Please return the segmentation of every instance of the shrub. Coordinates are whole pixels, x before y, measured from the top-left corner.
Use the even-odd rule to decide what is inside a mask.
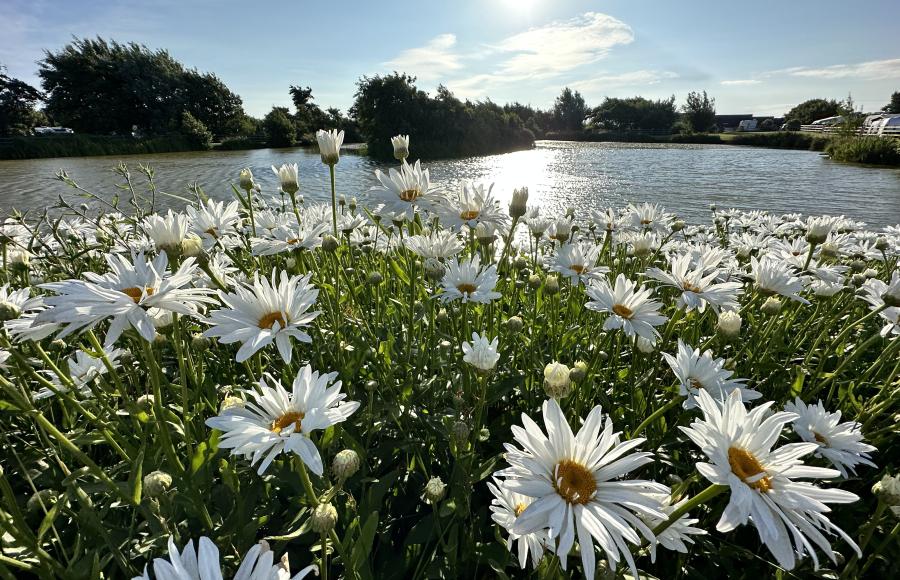
[[[866,137],[843,137],[832,139],[825,149],[826,153],[836,161],[883,165],[895,165],[900,166],[900,140],[889,137],[864,136]]]
[[[181,129],[181,133],[185,139],[198,149],[210,149],[212,144],[212,133],[208,130],[204,124],[190,113],[186,111],[182,113]]]

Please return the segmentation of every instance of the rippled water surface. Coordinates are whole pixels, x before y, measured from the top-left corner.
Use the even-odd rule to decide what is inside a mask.
[[[532,200],[552,211],[569,205],[581,210],[645,201],[661,203],[690,222],[708,221],[708,204],[745,209],[763,209],[776,213],[843,214],[881,226],[900,222],[900,170],[849,165],[833,162],[814,152],[728,146],[539,142],[533,150],[497,155],[427,163],[433,180],[451,187],[466,179],[495,183],[495,195],[505,201],[516,186],[528,185]],[[0,161],[0,213],[7,214],[13,207],[22,210],[52,206],[60,193],[73,198],[74,191],[52,178],[57,170],[64,167],[83,187],[110,199],[121,179],[110,171],[120,159],[136,170],[139,162],[154,167],[160,190],[185,196],[191,183],[198,182],[210,197],[226,198],[232,195],[229,183],[236,180],[239,168],[250,167],[264,191],[273,194],[278,190],[270,166],[292,161],[300,165],[301,188],[307,200],[328,198],[328,173],[314,149],[295,148],[228,152],[211,152],[8,161]],[[386,166],[349,151],[344,153],[337,168],[338,192],[362,198],[376,182],[373,171]],[[159,196],[163,205],[180,206],[179,200]]]

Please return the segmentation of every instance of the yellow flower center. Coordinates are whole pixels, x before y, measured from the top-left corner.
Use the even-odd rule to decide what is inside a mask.
[[[815,440],[823,445],[827,446],[828,445],[828,441],[827,440],[824,436],[817,432],[813,432],[814,438]]]
[[[698,390],[705,388],[703,384],[697,379],[692,377],[691,376],[689,380],[691,385],[694,389]]]
[[[689,291],[694,293],[698,293],[703,292],[701,288],[689,282],[683,282],[682,286],[684,291]]]
[[[467,221],[475,219],[480,215],[480,211],[476,210],[471,210],[467,211],[460,212],[460,219]]]
[[[462,283],[457,285],[457,289],[462,293],[467,294],[471,294],[477,290],[477,285],[470,283]]]
[[[587,270],[587,266],[586,265],[578,264],[574,264],[570,266],[570,269],[574,271],[578,274],[582,274]]]
[[[214,227],[208,228],[210,229],[205,230],[205,232],[215,238],[218,238],[219,236],[217,229]]]
[[[149,296],[153,295],[155,290],[150,287],[146,287],[142,290],[141,288],[135,287],[130,287],[120,290],[120,291],[130,297],[136,304],[139,303],[143,295]]]
[[[271,329],[276,322],[278,322],[281,328],[285,328],[287,324],[282,312],[272,312],[263,316],[258,323],[259,328],[264,329]]]
[[[735,475],[749,486],[764,492],[769,492],[772,488],[772,481],[770,477],[765,476],[753,482],[746,482],[747,479],[766,472],[765,468],[753,454],[743,449],[735,447],[730,447],[728,451],[728,457],[730,468]]]
[[[271,431],[278,434],[285,428],[291,425],[294,425],[294,432],[300,432],[301,428],[301,424],[304,417],[304,413],[297,411],[291,411],[279,417],[272,422]]]
[[[646,219],[641,219],[640,222],[643,225],[650,225],[652,222],[652,220]]]
[[[290,238],[286,240],[286,243],[290,245],[294,245],[298,243],[299,243],[300,240],[297,238]]]
[[[590,501],[597,489],[597,485],[592,472],[580,463],[570,460],[563,460],[556,465],[554,486],[558,494],[569,504],[585,504]]]
[[[518,517],[527,507],[528,506],[524,503],[519,503],[515,505],[514,512],[515,516]]]
[[[621,304],[616,304],[612,307],[612,311],[617,315],[621,317],[627,319],[631,319],[635,313],[629,308]]]
[[[410,189],[402,191],[399,195],[400,199],[406,202],[414,202],[418,198],[420,194],[420,190],[413,188],[415,189]]]

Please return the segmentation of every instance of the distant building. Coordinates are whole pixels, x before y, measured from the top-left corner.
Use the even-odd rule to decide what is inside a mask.
[[[745,114],[741,115],[716,115],[715,120],[715,124],[719,131],[726,132],[735,131],[741,122],[745,120],[751,120],[755,117],[751,114]]]

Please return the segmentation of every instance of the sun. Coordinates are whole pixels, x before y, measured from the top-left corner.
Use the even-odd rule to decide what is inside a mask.
[[[501,0],[502,4],[507,8],[512,11],[523,13],[530,13],[533,9],[541,0]]]

